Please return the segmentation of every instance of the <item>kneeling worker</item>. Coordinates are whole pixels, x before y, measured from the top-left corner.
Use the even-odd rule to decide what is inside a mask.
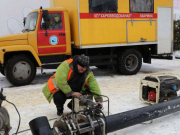
[[[89,67],[89,61],[90,61],[89,57],[83,54],[79,56],[76,56],[72,59],[67,60],[61,63],[57,69],[56,73],[51,77],[50,78],[47,83],[43,89],[43,92],[45,96],[49,103],[50,103],[52,99],[52,97],[57,108],[57,115],[61,115],[63,114],[64,106],[66,99],[72,98],[73,96],[80,97],[83,95],[81,93],[85,92],[87,90],[94,94],[94,97],[97,103],[99,103],[102,107],[102,98],[103,97],[97,96],[101,94],[101,92],[98,85],[96,80],[92,72]],[[72,106],[69,102],[68,107],[72,109]]]

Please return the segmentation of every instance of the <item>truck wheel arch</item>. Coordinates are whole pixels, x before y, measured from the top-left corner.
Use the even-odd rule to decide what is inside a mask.
[[[32,52],[28,51],[16,51],[12,52],[6,52],[4,55],[4,65],[6,65],[7,61],[13,57],[17,55],[25,55],[29,57],[35,64],[36,68],[37,67],[41,66],[41,63],[38,62],[38,58],[39,60],[38,56],[37,59]]]
[[[5,65],[9,58],[10,58],[16,55],[23,54],[27,55],[33,59],[36,63],[37,68],[38,66],[40,67],[42,65],[38,55],[37,53],[32,46],[28,45],[14,45],[12,46],[6,46],[0,47],[0,50],[4,50],[0,55],[1,64],[4,65]]]

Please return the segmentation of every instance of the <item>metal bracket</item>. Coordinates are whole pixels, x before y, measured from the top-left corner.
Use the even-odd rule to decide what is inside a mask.
[[[87,133],[88,132],[92,132],[90,133],[95,134],[93,133],[95,129],[94,125],[90,116],[86,114],[86,119],[87,117],[88,123],[91,125],[87,128],[88,127],[84,128],[80,128],[79,124],[77,120],[76,118],[76,121],[77,129],[80,134]]]
[[[132,27],[133,25],[134,19],[131,19]]]
[[[75,124],[73,120],[72,115],[69,115],[68,119],[71,126],[72,126],[73,130],[77,130]],[[72,135],[76,135],[76,133],[75,133]]]
[[[64,121],[66,124],[69,130],[71,135],[73,135],[72,127],[71,126],[68,120],[68,118],[64,117]]]
[[[41,66],[41,74],[45,74],[47,73],[43,72],[43,68]]]
[[[147,42],[147,39],[141,38],[140,42]]]
[[[106,124],[104,120],[101,118],[100,119],[103,125],[103,135],[106,135],[106,125],[104,124]]]
[[[150,19],[150,25],[152,25],[152,19]]]

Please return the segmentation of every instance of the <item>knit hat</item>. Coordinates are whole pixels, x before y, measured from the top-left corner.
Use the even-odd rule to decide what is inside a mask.
[[[85,54],[83,54],[79,56],[77,60],[77,64],[78,64],[82,67],[88,67],[89,65],[90,58],[89,57],[84,55]]]

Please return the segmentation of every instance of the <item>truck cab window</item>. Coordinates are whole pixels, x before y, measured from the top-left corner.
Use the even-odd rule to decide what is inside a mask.
[[[48,30],[51,30],[62,29],[62,15],[58,13],[49,13],[49,26]],[[42,17],[41,25],[41,27],[44,21]],[[41,29],[43,29],[42,26]]]
[[[89,12],[92,13],[117,13],[118,11],[117,4],[117,0],[89,0]]]
[[[153,13],[154,11],[154,0],[130,0],[130,12],[133,13],[137,13],[141,12],[146,13]]]
[[[25,30],[30,31],[34,31],[36,27],[37,20],[38,16],[38,14],[39,13],[35,12],[30,14],[27,16],[27,18],[25,26]]]

